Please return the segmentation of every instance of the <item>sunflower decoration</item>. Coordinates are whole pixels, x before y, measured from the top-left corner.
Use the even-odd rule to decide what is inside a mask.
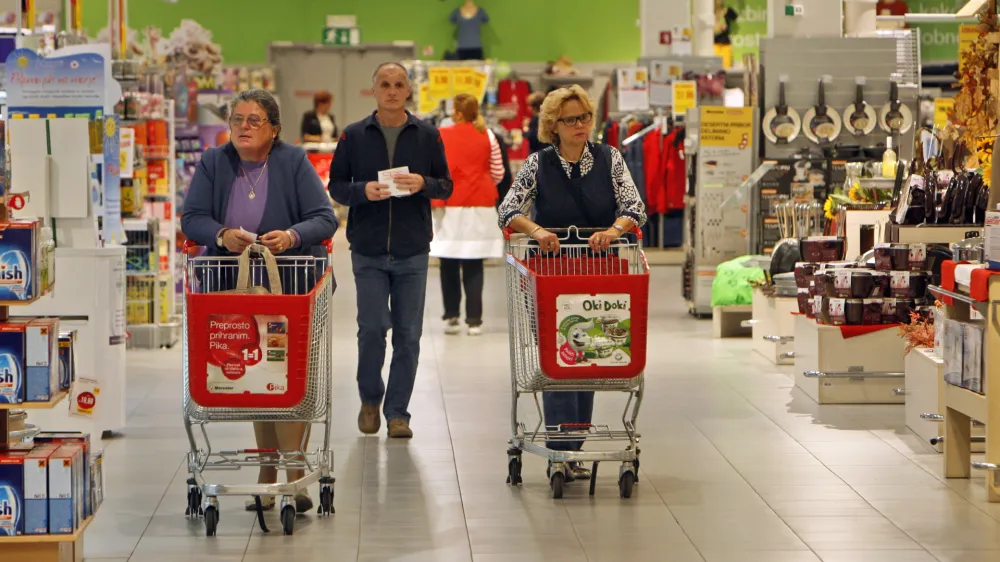
[[[979,13],[978,36],[963,54],[963,64],[958,75],[960,91],[955,97],[955,107],[950,117],[962,130],[962,138],[967,146],[981,148],[985,141],[991,145],[998,122],[993,86],[998,80],[998,44],[1000,44],[1000,28],[998,24],[996,10],[996,0],[990,0]],[[980,162],[983,163],[983,154],[980,154]],[[986,159],[991,162],[991,155]],[[989,168],[988,162],[984,167]]]
[[[991,174],[993,151],[995,138],[984,138],[977,141],[976,148],[976,153],[979,164],[979,171],[982,176],[985,183],[989,186]]]

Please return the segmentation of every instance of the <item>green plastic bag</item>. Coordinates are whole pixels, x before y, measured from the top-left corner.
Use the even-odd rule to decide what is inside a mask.
[[[743,256],[722,264],[718,266],[712,286],[712,306],[748,305],[752,303],[753,290],[751,282],[764,280],[765,276],[764,271],[757,267],[749,267],[742,265],[752,258],[750,256]]]

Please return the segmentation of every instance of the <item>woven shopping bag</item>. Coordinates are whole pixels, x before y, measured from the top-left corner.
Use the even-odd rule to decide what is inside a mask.
[[[265,294],[282,295],[282,285],[278,270],[276,259],[267,247],[259,244],[252,244],[245,249],[238,259],[238,271],[236,285],[234,289],[220,292],[227,294]],[[263,260],[268,279],[268,287],[260,286],[251,286],[251,254],[254,252],[258,253]]]

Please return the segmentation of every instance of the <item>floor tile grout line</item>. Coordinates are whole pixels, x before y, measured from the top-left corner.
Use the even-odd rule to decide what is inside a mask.
[[[834,476],[855,493],[870,507],[901,533],[910,539],[928,554],[933,557],[936,558],[923,544],[900,527],[885,514],[880,511],[867,499],[856,491],[854,487],[848,483],[828,466],[811,451],[802,446],[807,452],[811,456],[825,468],[829,470]],[[751,401],[736,388],[731,385],[728,381],[724,380],[722,382],[734,392],[752,408],[763,416],[784,433],[794,440],[798,445],[803,446],[795,437],[784,428],[779,425],[776,421],[763,410]],[[746,480],[742,473],[729,461],[721,451],[719,452],[726,460],[756,493],[756,488]],[[801,536],[791,528],[782,516],[778,515],[779,519],[802,540]],[[818,557],[820,556],[810,545],[803,540],[802,542]],[[791,389],[791,393],[798,392],[804,394],[796,385]],[[768,502],[758,492],[758,496],[774,511]],[[879,437],[870,430],[864,430],[877,438]],[[853,421],[857,421],[849,414],[846,416]]]
[[[448,432],[448,440],[451,446],[452,463],[456,472],[456,481],[463,513],[463,519],[465,526],[465,533],[469,549],[470,561],[475,559],[465,504],[464,497],[462,493],[462,478],[457,465],[457,460],[455,450],[455,444],[451,430],[451,423],[448,411],[448,402],[444,390],[444,377],[442,377],[441,359],[436,345],[438,336],[436,333],[432,333],[430,337],[432,344],[431,348],[436,368],[437,376],[437,384],[442,403],[442,410],[445,417],[445,426]]]
[[[132,557],[135,555],[135,551],[143,539],[159,509],[162,504],[164,499],[170,493],[170,485],[181,470],[185,463],[182,460],[175,471],[173,476],[167,484],[163,494],[158,502],[141,534],[139,539],[129,554],[127,560],[131,561]]]

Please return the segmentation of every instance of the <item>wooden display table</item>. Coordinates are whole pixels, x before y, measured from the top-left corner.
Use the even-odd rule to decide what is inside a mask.
[[[753,298],[751,323],[753,347],[756,352],[778,365],[794,365],[794,347],[795,319],[794,315],[798,310],[797,299],[792,297],[776,297],[766,296],[760,288],[754,290]]]
[[[1000,431],[988,431],[1000,427],[1000,367],[1000,312],[997,307],[1000,302],[1000,276],[986,270],[973,271],[969,294],[956,293],[954,283],[954,262],[945,261],[942,265],[942,286],[929,289],[943,301],[945,317],[952,320],[967,321],[972,310],[976,310],[986,318],[982,350],[983,362],[982,370],[984,395],[950,384],[945,384],[943,422],[945,478],[969,478],[973,468],[989,471],[985,480],[988,502],[1000,502]],[[987,430],[985,440],[985,460],[972,462],[971,420],[978,420],[986,424]]]
[[[897,329],[889,328],[845,338],[841,327],[821,325],[803,315],[795,315],[795,384],[819,404],[903,404],[905,397],[896,391],[903,384],[905,340],[900,337]]]
[[[943,451],[942,421],[945,404],[944,360],[930,348],[920,347],[912,350],[905,358],[905,387],[900,389],[906,395],[905,418],[907,427],[919,437],[927,441],[939,452]],[[979,453],[984,451],[984,429],[981,424],[973,423],[971,430],[972,452]]]
[[[71,535],[28,535],[12,537],[0,537],[0,553],[3,559],[20,562],[82,562],[84,551],[83,535],[86,529],[93,520],[93,515],[82,522],[77,532]]]
[[[751,325],[748,321],[752,318],[752,309],[751,305],[731,305],[727,306],[718,306],[713,308],[712,318],[713,320],[713,333],[715,338],[748,337],[751,335]]]

